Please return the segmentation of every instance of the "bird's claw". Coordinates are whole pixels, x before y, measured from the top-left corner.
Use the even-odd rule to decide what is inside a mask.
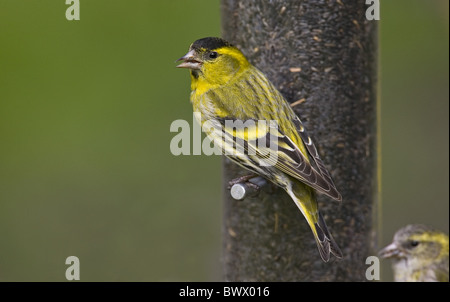
[[[251,175],[246,175],[233,179],[228,182],[228,186],[227,189],[231,189],[234,185],[239,184],[245,184],[250,186],[255,189],[258,188],[259,191],[260,187],[257,185],[249,181],[251,179],[257,177],[257,175],[255,174],[249,174]]]

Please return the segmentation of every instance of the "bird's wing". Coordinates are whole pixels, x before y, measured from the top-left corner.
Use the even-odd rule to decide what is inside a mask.
[[[331,176],[320,157],[315,146],[298,117],[296,117],[293,121],[299,135],[308,153],[309,154],[303,154],[298,146],[293,142],[291,138],[283,133],[279,130],[280,133],[277,138],[278,140],[278,160],[276,164],[276,167],[285,173],[300,180],[318,191],[336,200],[341,201],[343,196],[337,191]]]
[[[329,188],[326,186],[324,187],[325,191],[329,190],[330,194],[326,192],[322,191],[324,193],[337,200],[343,200],[340,194],[337,190],[335,186],[334,182],[329,172],[326,168],[318,153],[318,152],[311,138],[307,133],[302,123],[296,115],[293,122],[300,137],[309,154],[309,158],[313,161],[319,171],[319,173],[322,178],[322,180],[328,183]],[[314,172],[317,173],[317,170],[313,168]]]
[[[335,186],[330,174],[324,165],[311,139],[307,134],[300,120],[296,117],[294,121],[296,128],[308,154],[303,154],[298,146],[286,135],[279,129],[278,125],[269,122],[249,120],[245,121],[226,119],[222,121],[222,129],[224,136],[223,138],[226,146],[234,144],[234,148],[227,148],[235,153],[238,148],[240,150],[238,157],[247,156],[253,162],[259,161],[259,164],[263,166],[272,166],[310,186],[320,192],[339,201],[343,199]],[[231,121],[237,124],[232,124],[226,125],[223,121]]]

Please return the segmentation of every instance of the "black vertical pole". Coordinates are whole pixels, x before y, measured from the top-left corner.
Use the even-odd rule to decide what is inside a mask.
[[[378,202],[377,163],[377,21],[366,21],[365,12],[368,7],[364,0],[328,1],[307,0],[297,1],[222,0],[223,37],[239,47],[253,64],[263,71],[289,101],[299,103],[293,108],[314,140],[322,159],[332,175],[336,185],[343,197],[342,205],[324,196],[318,196],[320,207],[330,230],[345,256],[343,260],[332,259],[329,263],[324,263],[319,256],[312,234],[304,218],[294,203],[283,190],[277,189],[272,192],[263,191],[258,196],[235,201],[225,189],[224,204],[225,214],[223,227],[225,280],[234,281],[364,281],[367,267],[365,261],[367,257],[374,254],[376,223],[376,206]],[[245,170],[224,159],[224,186],[228,186],[228,180],[247,174]]]

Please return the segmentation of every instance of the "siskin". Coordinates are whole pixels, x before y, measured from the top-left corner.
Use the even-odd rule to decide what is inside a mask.
[[[191,93],[190,98],[194,111],[201,113],[196,117],[202,128],[227,157],[241,166],[265,178],[284,189],[294,201],[306,219],[314,235],[321,257],[325,262],[329,261],[331,252],[338,258],[342,258],[342,253],[329,231],[318,208],[314,189],[340,202],[342,198],[337,190],[329,173],[325,167],[311,139],[306,132],[302,123],[293,111],[289,104],[263,73],[249,63],[240,50],[221,38],[208,37],[196,41],[191,45],[187,54],[178,60],[183,62],[176,67],[190,69],[191,83]],[[241,121],[243,126],[239,127],[237,121]]]
[[[393,238],[393,242],[380,251],[379,254],[382,258],[391,258],[395,282],[449,282],[449,239],[447,235],[426,225],[415,224],[409,225],[397,231]]]

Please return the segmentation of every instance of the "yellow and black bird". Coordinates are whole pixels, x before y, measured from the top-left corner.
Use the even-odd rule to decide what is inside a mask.
[[[203,129],[227,157],[248,170],[265,178],[284,189],[294,201],[306,219],[314,235],[322,259],[326,262],[330,260],[330,253],[342,259],[342,253],[329,231],[318,208],[314,190],[341,202],[342,198],[336,188],[330,174],[325,167],[312,141],[301,122],[285,99],[264,74],[250,63],[239,49],[221,38],[207,37],[196,41],[190,45],[188,53],[178,60],[182,62],[177,67],[190,69],[191,81],[191,92],[190,99],[193,105],[194,112],[200,112],[196,116]]]
[[[392,265],[394,273],[394,280],[397,282],[449,282],[449,239],[448,235],[429,226],[418,224],[412,224],[404,227],[397,231],[393,238],[393,242],[384,248],[379,253],[380,257],[392,259]]]

